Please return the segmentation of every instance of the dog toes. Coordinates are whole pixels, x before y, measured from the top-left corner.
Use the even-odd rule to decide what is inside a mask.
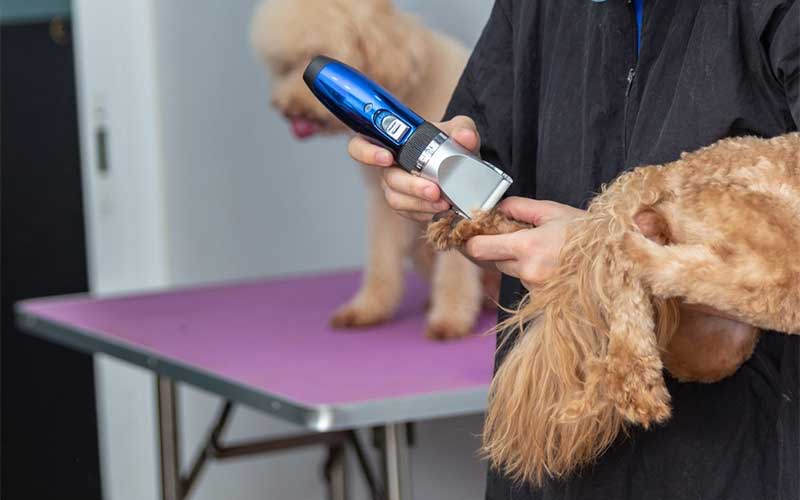
[[[660,361],[645,357],[631,362],[622,363],[615,360],[605,363],[603,376],[606,396],[612,401],[616,409],[626,421],[648,428],[651,424],[665,422],[671,415],[670,396],[665,386]]]
[[[443,341],[454,339],[458,339],[467,336],[471,331],[471,327],[468,325],[461,325],[454,322],[442,321],[431,321],[428,325],[425,333],[426,337],[432,340]]]
[[[335,312],[330,319],[330,325],[335,328],[350,328],[361,327],[378,324],[388,320],[390,315],[384,312],[361,306],[354,304],[347,304]]]
[[[461,218],[453,212],[447,212],[442,214],[437,214],[437,218],[428,225],[426,236],[428,240],[436,250],[443,251],[458,247],[462,242],[457,241],[454,237],[454,227]]]
[[[628,421],[640,425],[646,429],[652,425],[658,423],[662,423],[669,419],[671,412],[671,408],[669,404],[669,395],[663,387],[649,387],[647,388],[638,388],[628,394],[624,401],[618,402],[616,406],[621,415]]]

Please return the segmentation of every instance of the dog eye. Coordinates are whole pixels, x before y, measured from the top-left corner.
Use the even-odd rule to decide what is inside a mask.
[[[287,74],[288,73],[292,70],[293,66],[293,64],[286,62],[284,62],[281,66],[280,70],[283,74]]]

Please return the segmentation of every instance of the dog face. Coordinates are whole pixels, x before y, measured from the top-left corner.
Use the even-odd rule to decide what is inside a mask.
[[[419,81],[419,64],[424,54],[423,42],[411,35],[414,24],[408,17],[396,12],[389,0],[267,0],[256,10],[251,31],[252,43],[263,59],[272,77],[271,104],[288,119],[295,137],[302,139],[320,133],[338,133],[347,130],[313,95],[302,80],[302,74],[313,55],[321,54],[340,60],[364,72],[396,95],[401,96]]]

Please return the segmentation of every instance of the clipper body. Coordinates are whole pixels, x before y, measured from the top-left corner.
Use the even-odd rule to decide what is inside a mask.
[[[322,56],[316,56],[304,72],[304,80],[316,97],[342,122],[356,132],[389,149],[394,153],[399,165],[407,171],[430,180],[439,185],[444,196],[461,216],[469,218],[473,210],[487,210],[494,207],[511,184],[513,180],[500,169],[480,159],[462,147],[436,127],[405,106],[384,89],[356,70],[338,61]]]

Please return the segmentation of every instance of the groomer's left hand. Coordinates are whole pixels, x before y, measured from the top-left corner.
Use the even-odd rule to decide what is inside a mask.
[[[494,267],[504,274],[519,278],[523,285],[529,290],[550,278],[556,270],[558,258],[565,241],[567,225],[574,219],[583,215],[585,211],[555,202],[518,197],[510,197],[499,204],[497,209],[514,219],[532,224],[534,228],[501,235],[484,235],[476,236],[467,241],[463,252],[468,258],[485,267]]]
[[[518,197],[509,197],[498,205],[498,209],[514,219],[532,224],[534,228],[523,230],[508,234],[475,236],[468,241],[462,251],[467,257],[483,267],[495,268],[505,274],[518,278],[528,290],[543,283],[553,275],[556,269],[560,252],[565,242],[567,225],[574,219],[583,215],[585,211],[555,202]],[[680,308],[711,316],[739,321],[736,317],[704,305],[683,303]],[[655,230],[651,226],[651,221],[646,218],[637,218],[636,223],[645,235]]]

